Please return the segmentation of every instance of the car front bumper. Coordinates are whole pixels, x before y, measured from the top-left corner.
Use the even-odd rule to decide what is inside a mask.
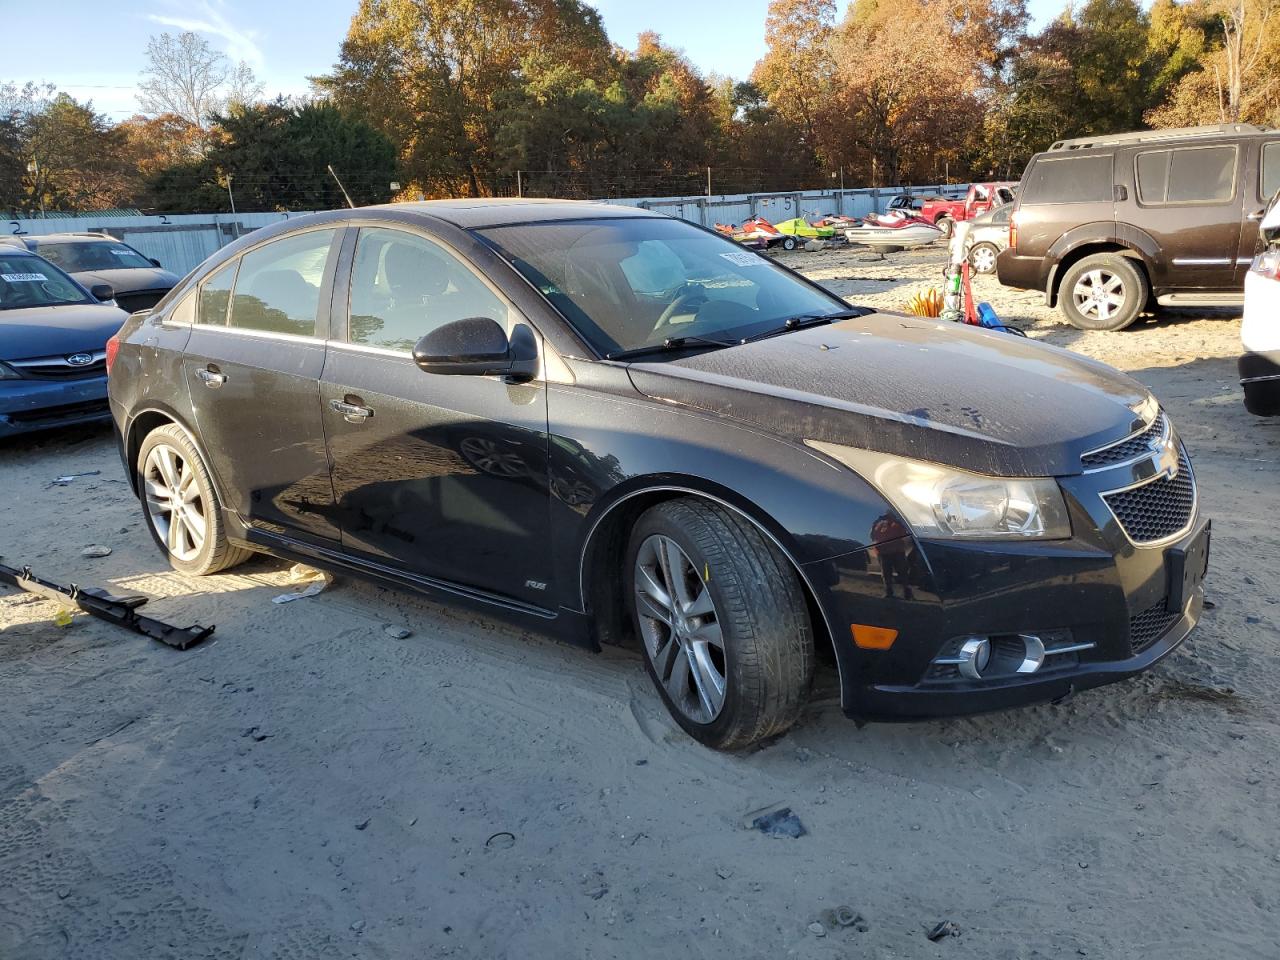
[[[107,400],[107,376],[102,375],[80,379],[56,380],[0,380],[0,437],[21,434],[77,424],[109,420],[110,415]]]
[[[1280,350],[1264,352],[1247,352],[1239,359],[1238,366],[1245,406],[1250,413],[1260,416],[1280,416]]]
[[[1123,487],[1113,470],[1060,480],[1072,515],[1073,536],[1070,540],[1015,543],[916,540],[911,537],[804,566],[833,639],[840,668],[843,712],[862,720],[907,720],[977,713],[1061,699],[1071,693],[1117,681],[1144,671],[1174,650],[1189,635],[1204,610],[1203,578],[1210,526],[1193,505],[1185,528],[1153,546],[1132,543],[1100,494]],[[1049,639],[1058,647],[1085,647],[1073,653],[1047,656],[1037,672],[977,679],[941,675],[934,659],[946,655],[947,646],[967,637],[1015,638],[1024,635]],[[864,649],[855,645],[853,624],[894,629],[898,635],[888,650]],[[1198,565],[1190,580],[1182,572]]]

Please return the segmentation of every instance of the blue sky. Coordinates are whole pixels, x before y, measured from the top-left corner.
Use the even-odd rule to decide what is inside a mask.
[[[91,99],[98,110],[119,121],[136,111],[135,88],[148,36],[165,31],[195,30],[233,58],[247,60],[265,83],[267,95],[305,93],[307,76],[324,72],[333,64],[358,0],[55,0],[41,4],[30,0],[0,0],[0,18],[6,37],[0,61],[0,81],[50,81],[82,101]],[[613,42],[632,48],[638,32],[654,29],[670,44],[682,48],[700,68],[744,79],[763,52],[766,0],[595,0]],[[1064,4],[1063,0],[1029,0],[1032,13],[1041,22],[1054,17]],[[55,43],[47,41],[51,24],[61,25]]]

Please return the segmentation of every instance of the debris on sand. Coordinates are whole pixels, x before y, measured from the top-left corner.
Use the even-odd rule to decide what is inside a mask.
[[[108,556],[112,553],[112,549],[104,545],[90,545],[82,550],[81,555],[87,558],[100,558]]]
[[[796,839],[807,834],[807,830],[788,805],[778,804],[746,814],[742,821],[745,829],[753,829],[772,837]]]
[[[386,635],[394,639],[404,639],[412,636],[412,631],[404,627],[391,625],[385,625],[383,631]]]
[[[276,604],[281,604],[316,596],[332,583],[332,575],[307,565],[299,563],[292,566],[289,573],[289,583],[296,585],[308,584],[305,588],[276,596],[271,601]]]
[[[948,920],[944,920],[933,927],[927,934],[927,938],[933,942],[938,942],[948,937],[956,937],[960,936],[960,927],[952,921]]]

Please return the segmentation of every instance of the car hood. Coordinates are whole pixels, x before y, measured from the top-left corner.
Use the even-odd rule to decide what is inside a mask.
[[[103,350],[108,339],[117,332],[128,316],[126,312],[108,304],[70,304],[20,309],[0,310],[0,360],[14,360]]]
[[[665,363],[636,363],[629,368],[633,384],[644,395],[717,414],[793,440],[823,440],[994,475],[1017,476],[1062,476],[1081,473],[1081,454],[1131,433],[1143,424],[1136,411],[1148,398],[1147,388],[1104,364],[1052,346],[999,332],[896,314],[878,313]]]
[[[170,289],[178,283],[179,278],[168,271],[158,268],[123,268],[75,272],[71,274],[79,283],[87,288],[95,284],[103,283],[111,285],[116,292],[124,294],[144,290]]]

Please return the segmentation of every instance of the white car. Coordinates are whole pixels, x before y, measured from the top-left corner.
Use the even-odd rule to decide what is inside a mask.
[[[1246,410],[1260,416],[1280,416],[1280,193],[1272,200],[1260,224],[1264,248],[1255,258],[1246,276],[1244,313],[1241,333],[1244,352],[1238,363]]]

